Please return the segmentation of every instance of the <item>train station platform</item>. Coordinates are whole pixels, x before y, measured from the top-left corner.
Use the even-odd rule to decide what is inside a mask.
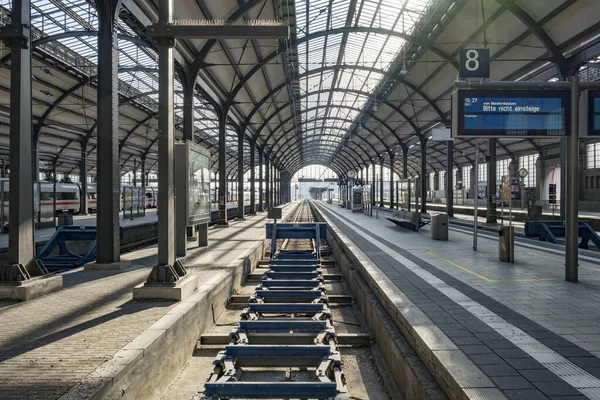
[[[318,210],[348,251],[347,256],[360,262],[372,288],[378,288],[378,299],[385,298],[388,314],[397,316],[399,328],[442,386],[455,384],[467,399],[600,399],[600,269],[598,259],[582,256],[580,260],[580,284],[564,282],[564,250],[550,249],[517,239],[515,249],[515,264],[498,262],[498,241],[492,235],[481,235],[476,252],[472,250],[472,234],[467,231],[451,229],[449,241],[433,241],[428,226],[416,233],[396,226],[382,216],[378,219],[320,202],[315,202]]]
[[[182,260],[190,275],[198,280],[198,291],[183,302],[163,301],[133,301],[132,288],[145,281],[152,267],[157,261],[157,250],[155,246],[125,254],[121,258],[132,262],[132,267],[122,271],[85,271],[81,268],[63,273],[64,289],[60,291],[23,303],[0,302],[0,399],[70,399],[103,398],[102,391],[107,391],[137,365],[150,371],[144,360],[160,350],[144,348],[169,333],[169,346],[156,346],[177,355],[177,342],[186,330],[173,331],[170,327],[215,286],[226,282],[238,273],[252,252],[262,252],[264,244],[266,213],[260,213],[241,222],[233,223],[229,229],[209,228],[209,247],[197,248],[195,243],[188,243],[188,256]],[[137,383],[150,385],[145,398],[152,398],[152,380],[161,381],[149,375]],[[124,397],[131,396],[129,389],[122,389]],[[291,209],[292,205],[284,207],[284,213]],[[165,379],[174,379],[165,373]]]
[[[157,218],[156,209],[146,209],[145,216],[131,219],[127,214],[125,217],[121,211],[119,218],[120,224],[123,228],[157,222]],[[85,215],[73,215],[73,226],[96,226],[96,214],[91,214]],[[44,243],[52,237],[56,229],[52,227],[48,228],[36,229],[35,233],[36,243],[39,245]],[[0,234],[0,249],[8,249],[8,233]],[[228,210],[232,210],[237,208],[237,203],[233,202],[227,203]],[[215,205],[211,205],[211,212],[217,212],[217,206]],[[61,218],[58,216],[57,220]]]
[[[131,219],[129,217],[123,218],[122,213],[119,220],[121,227],[128,227],[150,223],[157,221],[156,209],[148,209],[145,216]],[[96,226],[96,214],[89,214],[87,215],[77,215],[73,216],[73,226]],[[50,228],[36,229],[35,234],[36,244],[44,243],[52,237],[56,230],[55,228],[51,227]],[[0,234],[0,249],[4,249],[8,248],[8,233]],[[58,220],[61,217],[57,217]]]

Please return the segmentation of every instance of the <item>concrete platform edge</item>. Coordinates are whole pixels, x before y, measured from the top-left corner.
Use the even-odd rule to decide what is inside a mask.
[[[382,322],[375,315],[370,315],[369,307],[362,304],[367,296],[363,288],[358,287],[362,279],[388,315],[418,356],[448,398],[455,400],[479,399],[483,393],[495,399],[502,399],[506,398],[483,372],[472,363],[453,343],[403,292],[359,249],[324,215],[318,207],[314,207],[320,218],[328,224],[328,241],[357,302],[367,321],[377,343],[393,344],[390,351],[383,352],[386,362],[396,379],[402,379],[404,386],[400,385],[404,398],[419,399],[431,399],[435,393],[431,393],[431,387],[421,382],[422,373],[415,364],[405,360],[396,356],[398,340],[390,333],[381,332]],[[354,274],[361,279],[348,279],[349,274]],[[371,304],[373,310],[378,310]],[[400,374],[404,376],[396,378]],[[403,356],[401,352],[397,355]]]

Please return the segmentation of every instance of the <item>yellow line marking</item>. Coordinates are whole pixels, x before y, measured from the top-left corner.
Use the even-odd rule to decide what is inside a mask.
[[[519,282],[530,282],[553,281],[558,281],[563,279],[561,278],[534,278],[512,279],[502,279],[498,280],[489,278],[485,276],[456,263],[443,257],[438,255],[432,251],[428,251],[428,254],[455,267],[476,277],[489,283],[496,283]]]
[[[468,273],[474,276],[487,282],[493,282],[495,281],[485,276],[473,271],[454,262],[440,256],[431,251],[428,251],[428,254],[445,262],[455,267],[456,268]]]

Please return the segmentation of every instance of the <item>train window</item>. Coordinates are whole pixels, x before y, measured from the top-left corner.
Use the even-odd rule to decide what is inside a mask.
[[[153,194],[151,193],[146,193],[146,198],[152,199],[153,198]]]
[[[75,192],[57,192],[57,200],[77,200],[77,197]]]
[[[53,193],[51,192],[41,192],[40,196],[40,200],[43,201],[45,201],[52,200],[53,196]]]

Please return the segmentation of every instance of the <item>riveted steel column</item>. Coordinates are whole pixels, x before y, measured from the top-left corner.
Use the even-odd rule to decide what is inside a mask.
[[[45,271],[35,271],[34,258],[35,251],[34,232],[34,221],[32,144],[33,137],[32,122],[32,92],[31,33],[30,29],[31,11],[31,2],[27,0],[12,0],[11,27],[23,27],[23,39],[13,38],[10,43],[12,56],[11,65],[10,118],[10,155],[9,202],[10,206],[9,219],[9,247],[8,264],[0,268],[0,281],[18,281],[25,280],[29,277],[14,273],[13,265],[19,265],[25,274],[40,275]]]
[[[255,164],[255,143],[251,143],[250,146],[250,206],[249,215],[256,215],[256,184],[255,179],[256,181]]]
[[[394,209],[395,207],[394,186],[394,171],[393,173],[394,168],[393,168],[395,161],[394,155],[390,155],[390,209]]]
[[[383,186],[384,178],[383,169],[384,171],[383,159],[380,159],[380,165],[379,194],[379,202],[380,207],[384,207],[384,190]]]
[[[263,187],[264,183],[263,166],[263,149],[259,148],[258,154],[259,156],[259,200],[258,211],[263,211],[264,209],[264,192]]]
[[[193,111],[194,99],[194,88],[196,75],[192,75],[189,71],[186,71],[180,75],[181,84],[183,89],[183,141],[193,141],[194,135],[194,115]],[[195,226],[186,226],[186,236],[189,238],[194,238],[195,234]],[[183,244],[180,244],[178,254],[185,254],[185,248]],[[181,221],[186,219],[182,216],[180,217],[176,217],[176,221]],[[176,207],[176,214],[180,213],[178,212]],[[176,231],[180,228],[176,226]],[[186,212],[186,209],[181,212]]]
[[[273,202],[275,207],[279,205],[280,204],[279,199],[279,173],[278,169],[274,166],[273,182],[274,180],[273,190],[274,200]]]
[[[578,204],[579,198],[578,194],[579,174],[579,117],[579,102],[580,92],[579,77],[576,75],[568,78],[571,85],[571,130],[570,135],[567,140],[567,162],[566,219],[565,223],[566,233],[565,249],[566,249],[565,265],[566,269],[565,274],[565,279],[570,282],[578,282]]]
[[[446,191],[446,211],[449,217],[453,217],[453,211],[454,189],[453,168],[454,164],[453,157],[453,141],[447,141],[447,156],[446,179],[446,183],[445,187]]]
[[[427,140],[424,136],[421,139],[421,200],[421,208],[420,213],[427,213],[426,201],[427,195],[427,179],[426,156]]]
[[[243,220],[244,218],[244,160],[244,156],[243,152],[244,148],[244,135],[241,129],[238,133],[238,166],[237,164],[238,184],[237,196],[238,204],[238,219]]]
[[[146,158],[145,156],[141,158],[140,163],[141,175],[140,173],[141,179],[141,186],[142,194],[144,199],[142,205],[142,206],[145,211],[146,207],[146,186],[147,182],[146,165]]]
[[[270,197],[269,195],[270,191],[270,165],[268,156],[265,154],[264,160],[265,166],[265,207],[267,211],[271,208]]]
[[[562,136],[561,140],[560,165],[560,197],[559,204],[560,220],[565,221],[566,219],[567,188],[567,172],[568,168],[567,165],[568,143],[568,138]]]
[[[181,82],[183,90],[183,141],[193,140],[194,134],[194,115],[193,111],[194,99],[194,89],[195,77],[185,76],[185,79],[181,79]]]
[[[118,114],[118,43],[116,27],[116,20],[121,4],[121,0],[102,0],[97,2],[99,23],[98,42],[97,114],[98,118],[97,131],[97,264],[112,264],[120,261],[120,245],[119,222],[120,198],[120,170],[119,147]]]
[[[158,202],[157,206],[158,222],[158,267],[174,265],[175,260],[175,213],[174,190],[174,161],[173,157],[174,137],[174,70],[173,47],[165,42],[158,45],[159,89],[158,136]],[[166,24],[171,23],[173,15],[173,0],[159,0],[159,23]]]
[[[403,148],[403,173],[402,178],[404,179],[408,179],[408,148]]]
[[[227,145],[226,140],[226,130],[227,114],[228,110],[224,109],[218,111],[219,121],[219,136],[218,153],[219,157],[218,168],[219,181],[218,196],[218,209],[217,226],[228,227],[227,220],[227,204],[228,182],[228,177],[226,169],[226,160],[227,156],[226,149]]]
[[[375,194],[376,176],[375,167],[375,163],[373,163],[372,166],[372,179],[371,192],[372,206],[375,206],[376,204]]]
[[[496,173],[496,139],[488,139],[488,150],[489,154],[487,172],[487,215],[486,222],[492,224],[497,224],[496,193],[497,195]]]
[[[86,215],[88,212],[88,196],[87,173],[88,168],[87,149],[87,140],[81,143],[81,149],[80,172],[80,183],[81,187],[80,192],[80,208],[79,213],[82,215]]]
[[[278,179],[277,190],[278,206],[282,204],[282,179],[281,172],[282,171],[278,170],[277,175]]]
[[[272,163],[271,162],[270,173],[270,185],[269,189],[270,189],[269,197],[270,201],[270,206],[271,208],[275,207],[275,200],[274,196],[275,190],[275,169]]]

